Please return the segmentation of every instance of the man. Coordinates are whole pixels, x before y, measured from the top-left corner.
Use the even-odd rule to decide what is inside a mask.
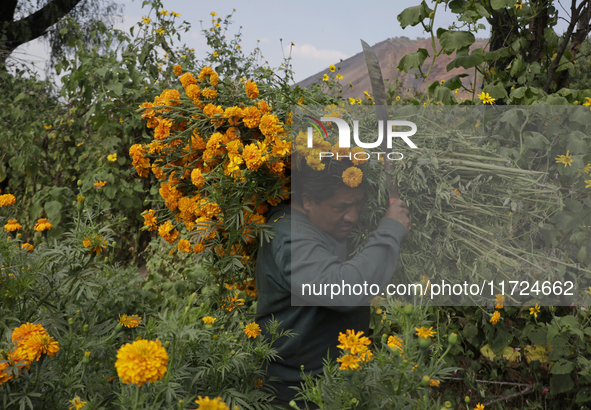
[[[409,212],[404,202],[398,199],[390,205],[375,231],[371,233],[365,246],[355,257],[348,260],[347,238],[358,221],[359,213],[366,195],[367,183],[351,188],[343,183],[341,175],[352,163],[346,160],[331,163],[324,171],[314,171],[306,167],[303,171],[292,173],[292,204],[281,204],[270,211],[266,222],[274,226],[275,236],[269,243],[264,243],[259,250],[255,274],[259,299],[257,305],[257,322],[263,330],[265,337],[269,338],[265,326],[272,317],[281,323],[279,329],[292,329],[297,336],[279,338],[273,345],[282,360],[268,364],[267,375],[278,378],[282,382],[269,384],[277,389],[276,403],[286,406],[295,397],[296,391],[289,387],[300,387],[302,365],[305,372],[314,375],[322,373],[323,361],[328,355],[333,361],[341,354],[337,348],[339,332],[345,333],[347,329],[369,333],[370,309],[368,303],[373,295],[362,295],[355,297],[340,296],[336,300],[326,296],[321,297],[302,294],[303,285],[316,285],[316,289],[326,284],[359,283],[377,284],[382,289],[388,284],[397,265],[401,242],[408,237],[410,227]]]

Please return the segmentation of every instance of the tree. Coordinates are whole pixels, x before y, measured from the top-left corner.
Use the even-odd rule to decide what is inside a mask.
[[[64,50],[64,46],[67,42],[68,38],[59,33],[65,23],[65,17],[69,16],[80,22],[86,24],[93,21],[112,21],[118,8],[114,2],[102,0],[3,0],[0,4],[0,67],[4,66],[7,59],[15,49],[21,45],[38,38],[47,38],[51,47],[52,54],[51,63],[55,62]],[[82,39],[88,44],[93,45],[100,44],[100,38],[90,37]]]

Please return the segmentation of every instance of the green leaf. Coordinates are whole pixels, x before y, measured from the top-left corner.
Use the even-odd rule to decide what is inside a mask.
[[[434,96],[436,101],[441,102],[445,105],[455,105],[457,104],[457,100],[456,100],[452,90],[444,86],[437,86],[435,89]]]
[[[397,66],[398,70],[402,71],[407,72],[413,69],[417,69],[422,66],[424,62],[429,55],[427,49],[419,48],[417,52],[404,55]]]
[[[514,7],[516,3],[516,0],[491,0],[490,4],[493,9],[494,10],[498,10],[503,8]]]
[[[122,95],[123,85],[122,83],[111,83],[106,86],[107,89],[112,91],[118,96]]]
[[[397,17],[397,19],[403,29],[410,25],[414,27],[415,26],[420,23],[426,18],[428,18],[429,15],[433,10],[428,7],[424,0],[417,6],[410,7],[402,11]]]
[[[463,67],[464,69],[472,68],[481,64],[484,60],[482,53],[482,49],[477,49],[472,52],[472,54],[462,53],[458,50],[455,59],[450,62],[446,67],[446,70],[449,71],[455,68]]]
[[[111,184],[108,184],[107,186],[103,188],[103,190],[108,198],[114,198],[117,191],[117,187]]]
[[[62,208],[62,203],[54,200],[53,201],[49,201],[45,203],[44,208],[47,214],[48,220],[52,222],[53,223],[57,224],[61,218],[60,213],[60,212]]]
[[[574,367],[573,363],[564,359],[561,359],[561,360],[553,365],[551,370],[550,373],[553,374],[570,374]]]
[[[439,38],[441,47],[447,50],[461,49],[463,47],[469,46],[475,42],[475,37],[471,32],[465,31],[445,31]]]
[[[566,148],[572,154],[585,154],[588,152],[589,144],[584,141],[589,138],[586,135],[579,131],[572,131],[568,136],[568,140]]]
[[[545,136],[537,132],[526,131],[523,135],[524,135],[524,142],[525,146],[529,148],[540,149],[545,149],[549,148],[550,142]]]

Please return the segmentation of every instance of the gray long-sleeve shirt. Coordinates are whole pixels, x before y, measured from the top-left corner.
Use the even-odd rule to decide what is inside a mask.
[[[408,230],[403,225],[391,218],[383,218],[375,231],[370,234],[366,245],[354,258],[347,260],[346,243],[337,241],[310,222],[306,215],[287,205],[282,204],[272,210],[266,221],[274,227],[275,235],[271,241],[262,245],[258,253],[255,273],[258,297],[256,322],[262,327],[264,337],[268,337],[265,326],[272,317],[281,322],[280,329],[292,329],[298,335],[290,338],[284,337],[276,341],[274,346],[282,360],[270,364],[266,374],[293,384],[299,382],[302,364],[306,373],[318,374],[322,372],[323,360],[329,357],[334,360],[339,356],[338,341],[339,332],[345,333],[347,329],[368,333],[370,314],[368,303],[373,295],[343,296],[334,297],[331,301],[330,296],[302,296],[302,285],[306,284],[320,286],[335,284],[376,284],[380,289],[390,282],[397,265],[401,242],[408,236]],[[277,396],[284,400],[291,400],[295,392],[279,388]]]

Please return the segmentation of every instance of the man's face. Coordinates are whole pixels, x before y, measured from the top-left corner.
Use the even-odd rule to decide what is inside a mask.
[[[365,198],[365,191],[363,187],[350,188],[345,186],[331,197],[319,203],[315,202],[305,194],[302,197],[304,210],[310,221],[316,226],[337,240],[341,241],[347,238],[358,221],[359,213]]]

